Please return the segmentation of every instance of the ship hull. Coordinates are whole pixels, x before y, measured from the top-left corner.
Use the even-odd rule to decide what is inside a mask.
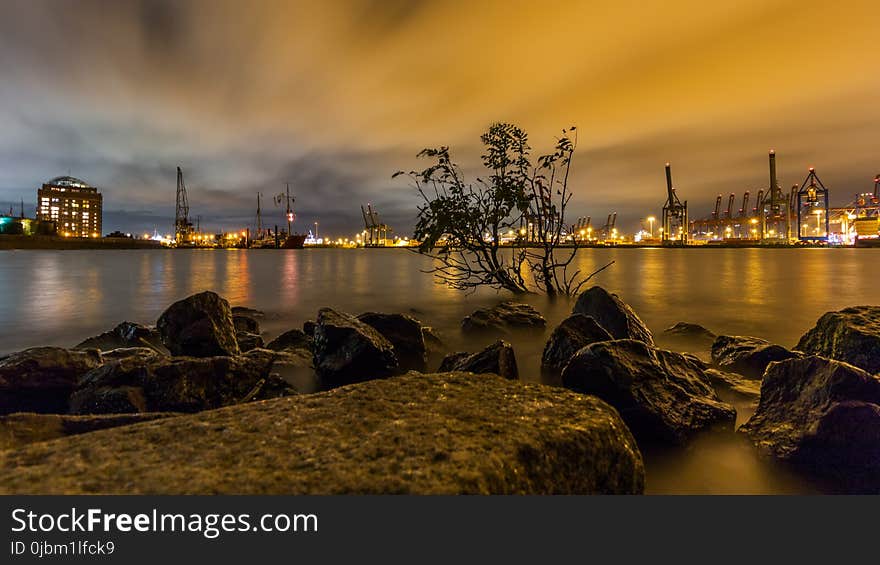
[[[287,237],[284,241],[281,246],[282,249],[302,249],[304,246],[304,242],[307,236],[308,235],[302,234],[295,234]]]

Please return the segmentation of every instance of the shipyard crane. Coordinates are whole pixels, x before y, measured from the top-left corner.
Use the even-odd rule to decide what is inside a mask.
[[[749,211],[748,204],[749,206],[750,193],[749,191],[745,191],[743,195],[742,205],[737,216],[741,218],[745,218],[749,216]]]
[[[732,193],[729,195],[727,208],[725,214],[725,219],[732,220],[732,213],[735,202],[735,195],[736,194]]]
[[[387,238],[387,234],[390,230],[389,226],[381,222],[379,218],[378,212],[373,209],[369,202],[365,208],[362,204],[361,208],[365,226],[365,231],[367,236],[364,241],[364,246],[378,246],[385,245]]]
[[[829,192],[817,175],[814,168],[810,167],[807,176],[798,191],[793,188],[792,192],[796,194],[797,218],[797,230],[798,238],[802,241],[828,241],[829,227]],[[816,235],[808,235],[810,230],[809,219],[811,215],[816,215]],[[824,232],[820,233],[821,217],[824,213]]]
[[[681,202],[676,194],[675,189],[673,188],[670,163],[666,163],[665,167],[667,190],[667,200],[662,210],[662,240],[664,244],[670,244],[674,242],[684,245],[687,243],[689,228],[687,205],[687,201]],[[674,228],[679,228],[679,236],[674,235]]]
[[[769,150],[769,165],[770,181],[769,186],[758,205],[760,228],[760,239],[765,239],[771,230],[776,232],[770,236],[787,240],[790,232],[791,216],[791,202],[788,196],[783,193],[777,178],[775,150]],[[767,229],[773,225],[777,226],[775,230]],[[784,232],[781,228],[784,223]]]
[[[174,235],[175,241],[178,245],[190,241],[193,234],[193,225],[189,217],[189,208],[186,188],[181,168],[178,165],[177,171],[176,209],[175,214]]]

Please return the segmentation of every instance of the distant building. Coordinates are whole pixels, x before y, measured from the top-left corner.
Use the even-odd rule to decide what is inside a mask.
[[[38,189],[37,218],[39,220],[55,222],[58,235],[73,237],[100,237],[102,226],[102,196],[97,189],[74,177],[62,176],[51,180]]]

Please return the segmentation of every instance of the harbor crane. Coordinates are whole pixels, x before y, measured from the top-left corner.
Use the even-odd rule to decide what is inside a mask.
[[[364,245],[373,247],[384,246],[387,241],[387,235],[390,230],[389,226],[381,222],[379,218],[378,212],[373,209],[369,202],[365,208],[362,204],[361,208],[365,226],[365,234]]]
[[[829,192],[817,175],[814,168],[810,166],[808,174],[801,186],[796,192],[797,218],[797,231],[798,239],[802,241],[828,241],[829,227]],[[809,217],[816,215],[816,226],[814,234],[810,235],[811,227],[809,223]],[[824,214],[824,232],[820,232],[821,228],[821,221]]]
[[[783,193],[777,178],[775,150],[769,150],[769,161],[770,183],[767,191],[762,195],[762,199],[758,204],[760,231],[760,239],[773,238],[781,239],[788,241],[791,228],[791,198],[794,194],[787,195]]]
[[[186,242],[191,241],[193,233],[193,224],[189,217],[189,208],[186,188],[182,171],[178,165],[177,170],[177,179],[176,202],[174,233],[174,239],[177,244],[181,244]]]
[[[662,242],[666,245],[675,244],[686,245],[688,240],[689,232],[689,227],[687,201],[681,202],[678,197],[673,187],[670,163],[666,163],[665,167],[667,190],[667,200],[662,210]],[[675,229],[678,229],[678,235],[675,234]]]

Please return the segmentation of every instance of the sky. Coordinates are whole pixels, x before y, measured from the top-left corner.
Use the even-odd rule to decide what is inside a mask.
[[[238,228],[254,224],[257,191],[265,195],[264,222],[281,213],[270,200],[290,182],[301,231],[318,221],[323,234],[351,235],[363,228],[359,205],[370,202],[399,234],[410,235],[419,199],[407,181],[390,175],[422,165],[414,156],[423,147],[447,145],[469,173],[478,174],[480,133],[495,121],[513,122],[528,130],[535,153],[549,151],[562,127],[577,126],[578,146],[572,167],[572,215],[603,219],[611,211],[619,212],[618,226],[631,232],[648,215],[658,215],[665,199],[664,163],[670,161],[678,195],[689,202],[692,218],[710,214],[716,194],[755,192],[768,186],[767,151],[775,148],[782,188],[801,182],[813,165],[838,206],[873,188],[872,178],[880,171],[880,1],[744,0],[725,2],[670,0],[547,2],[437,0],[287,1],[79,1],[3,0],[0,8],[0,211],[24,199],[26,212],[32,214],[38,186],[52,177],[70,174],[100,188],[104,196],[104,231],[169,232],[173,223],[177,165],[184,169],[191,211],[207,228]]]

